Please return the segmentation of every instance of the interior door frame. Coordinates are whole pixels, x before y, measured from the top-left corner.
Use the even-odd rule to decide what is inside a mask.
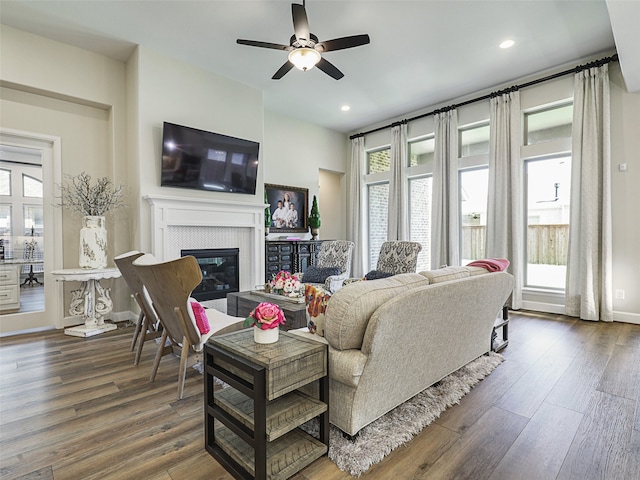
[[[8,314],[2,316],[0,324],[0,336],[64,327],[63,320],[63,299],[60,295],[51,271],[63,268],[63,248],[62,215],[61,208],[54,207],[57,185],[62,184],[61,137],[10,129],[0,127],[0,143],[11,146],[39,150],[42,158],[43,197],[44,229],[47,240],[44,247],[44,277],[45,307],[43,311]]]

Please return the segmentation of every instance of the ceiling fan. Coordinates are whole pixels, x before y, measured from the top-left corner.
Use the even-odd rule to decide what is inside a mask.
[[[280,79],[295,66],[301,70],[306,71],[316,66],[325,73],[337,80],[341,79],[344,75],[337,67],[322,57],[322,53],[361,46],[370,43],[370,39],[367,34],[355,35],[319,42],[318,37],[310,33],[304,1],[303,5],[292,3],[292,14],[294,29],[294,34],[290,39],[290,45],[278,44],[251,40],[237,39],[237,44],[288,51],[288,59],[271,78],[276,80]]]

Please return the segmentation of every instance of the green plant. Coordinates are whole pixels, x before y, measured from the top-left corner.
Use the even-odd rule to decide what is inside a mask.
[[[270,211],[269,206],[266,206],[265,209],[264,216],[265,214],[264,223],[265,227],[270,227],[271,225],[271,215]],[[266,190],[265,189],[264,196],[264,203],[268,205],[268,199]]]
[[[320,228],[321,224],[321,220],[316,197],[314,194],[311,210],[308,219],[308,223],[311,228]]]

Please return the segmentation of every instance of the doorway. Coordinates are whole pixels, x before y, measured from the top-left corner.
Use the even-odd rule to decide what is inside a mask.
[[[55,286],[49,272],[61,267],[62,249],[61,223],[62,215],[59,208],[54,208],[55,198],[55,186],[60,183],[60,138],[4,129],[0,129],[0,236],[2,243],[0,250],[0,268],[4,273],[4,285],[0,285],[5,295],[1,304],[0,336],[59,327],[56,314],[62,306],[57,298]]]
[[[320,239],[346,239],[346,216],[345,195],[342,185],[343,174],[327,170],[319,169],[319,196],[318,200],[322,223],[320,230]]]

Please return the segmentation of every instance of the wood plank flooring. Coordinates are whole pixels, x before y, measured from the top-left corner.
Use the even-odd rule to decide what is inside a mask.
[[[640,325],[586,322],[563,316],[511,311],[510,343],[503,353],[506,359],[493,373],[407,445],[399,448],[361,477],[367,479],[438,479],[508,480],[573,479],[640,480]],[[183,401],[176,400],[178,357],[164,356],[155,383],[148,382],[156,344],[147,342],[139,366],[133,367],[134,353],[129,351],[133,328],[129,327],[86,339],[66,336],[59,330],[0,339],[0,480],[44,480],[133,479],[137,480],[232,479],[203,449],[203,379],[193,368],[188,371]],[[342,480],[351,479],[324,456],[292,478],[296,480]]]

